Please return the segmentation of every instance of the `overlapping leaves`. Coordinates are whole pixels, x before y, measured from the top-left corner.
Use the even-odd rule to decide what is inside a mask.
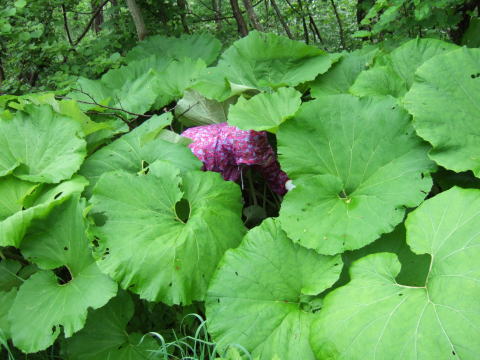
[[[480,268],[477,261],[480,256],[480,237],[478,231],[480,208],[480,191],[453,188],[426,202],[411,214],[406,221],[408,244],[416,254],[430,254],[431,263],[424,286],[405,286],[394,281],[400,270],[398,258],[392,253],[374,254],[356,261],[351,269],[351,282],[344,287],[337,289],[325,298],[324,306],[312,330],[311,340],[318,358],[345,359],[475,359],[480,350],[479,338],[480,308],[477,300],[480,295]]]
[[[308,342],[311,323],[314,319],[314,311],[320,308],[321,300],[315,296],[328,288],[338,279],[342,266],[341,256],[324,256],[295,244],[287,237],[276,221],[269,219],[263,222],[261,226],[250,230],[238,248],[227,252],[210,284],[206,305],[210,332],[221,347],[236,343],[241,344],[260,360],[281,359],[315,359]]]

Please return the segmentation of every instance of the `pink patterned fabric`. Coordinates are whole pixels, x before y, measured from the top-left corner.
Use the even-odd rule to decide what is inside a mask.
[[[204,164],[203,170],[220,172],[225,180],[238,181],[245,166],[251,166],[262,174],[272,191],[282,195],[286,192],[285,184],[288,179],[287,175],[282,171],[272,148],[268,142],[267,136],[265,132],[250,131],[241,130],[234,126],[231,126],[226,123],[215,124],[195,127],[188,129],[181,135],[194,140],[189,146],[192,151]]]

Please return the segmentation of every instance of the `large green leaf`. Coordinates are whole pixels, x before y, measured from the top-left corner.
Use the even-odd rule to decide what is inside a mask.
[[[418,134],[433,145],[430,157],[445,168],[458,172],[472,170],[476,176],[480,177],[480,137],[477,130],[480,124],[480,49],[472,49],[462,48],[433,58],[420,67],[416,73],[416,81],[405,98],[405,106],[414,117],[414,126]]]
[[[323,95],[329,95],[347,93],[349,89],[359,74],[364,70],[371,66],[375,56],[379,51],[378,47],[368,46],[350,53],[342,53],[342,57],[338,63],[334,64],[330,70],[324,74],[320,75],[311,85],[311,95],[316,98]]]
[[[160,348],[157,343],[151,336],[145,336],[142,340],[142,335],[138,333],[127,333],[125,328],[134,314],[134,304],[127,292],[120,291],[116,298],[111,299],[107,305],[90,313],[87,320],[85,327],[71,338],[66,341],[66,351],[69,360],[103,360],[107,359],[122,360],[143,360],[155,358],[151,351]]]
[[[237,245],[245,232],[240,216],[242,206],[239,186],[234,183],[224,181],[219,174],[210,172],[191,171],[180,176],[180,171],[167,162],[161,161],[151,165],[148,174],[131,174],[124,172],[112,172],[104,174],[97,183],[92,198],[93,210],[99,220],[97,230],[98,242],[105,251],[99,263],[101,268],[113,278],[124,288],[139,294],[141,298],[153,301],[161,301],[167,304],[188,304],[195,300],[203,300],[209,280],[220,258],[227,249]]]
[[[220,52],[222,46],[219,40],[209,34],[198,34],[190,35],[184,34],[178,38],[174,37],[167,37],[159,35],[149,37],[141,42],[131,50],[126,57],[129,62],[142,59],[149,56],[154,55],[161,58],[169,58],[181,60],[187,57],[195,60],[200,58],[208,65],[214,62],[217,58]]]
[[[427,201],[411,214],[406,221],[408,243],[414,253],[431,255],[431,263],[427,278],[423,286],[405,286],[394,281],[400,270],[400,263],[394,254],[385,253],[370,255],[355,262],[350,271],[352,279],[349,284],[334,291],[325,298],[324,306],[312,328],[311,342],[319,359],[390,359],[394,360],[453,359],[477,359],[480,352],[480,327],[480,304],[477,300],[480,296],[480,240],[478,229],[480,218],[480,190],[453,188]]]
[[[265,90],[286,86],[295,86],[301,83],[312,80],[319,74],[324,73],[331,67],[332,59],[323,50],[271,33],[252,31],[249,35],[237,41],[223,53],[216,68],[210,71],[193,87],[207,97],[222,101],[235,94],[250,89],[261,89]]]
[[[354,94],[358,96],[374,96],[391,95],[395,97],[403,97],[413,83],[415,71],[425,62],[435,56],[441,54],[457,49],[457,45],[434,39],[421,39],[417,39],[406,42],[394,50],[388,55],[384,56],[378,65],[370,69],[364,71],[360,74],[350,90]]]
[[[8,291],[0,291],[0,303],[2,304],[0,307],[0,344],[4,343],[11,337],[10,330],[11,325],[8,319],[8,313],[13,303],[17,293],[17,288],[15,287]]]
[[[334,283],[340,274],[342,262],[340,256],[324,256],[295,244],[290,241],[274,220],[268,218],[258,227],[250,230],[239,247],[226,253],[210,284],[206,301],[208,329],[221,348],[234,344],[240,344],[252,353],[253,357],[263,360],[280,359],[292,359],[313,360],[314,356],[308,341],[311,323],[320,301],[316,296]]]
[[[325,254],[333,254],[362,247],[380,237],[382,233],[390,232],[403,219],[406,207],[414,207],[420,204],[433,185],[429,173],[436,167],[427,157],[428,147],[416,136],[410,123],[410,118],[404,110],[397,106],[392,98],[359,98],[349,95],[331,95],[304,104],[294,118],[281,126],[278,134],[279,156],[282,167],[293,181],[295,188],[286,195],[280,211],[280,221],[289,236],[296,242]]]
[[[49,183],[57,183],[72,176],[79,168],[86,154],[86,143],[83,137],[80,124],[71,118],[56,114],[49,105],[37,106],[30,105],[25,108],[26,112],[18,111],[13,119],[0,119],[0,177],[13,173],[18,178],[29,181]]]
[[[182,99],[178,101],[175,107],[175,114],[182,123],[187,126],[195,126],[226,122],[227,120],[228,109],[230,105],[231,101],[217,102],[219,101],[208,99],[196,91],[194,90],[186,90]]]
[[[299,108],[301,104],[301,98],[302,94],[293,88],[281,88],[274,92],[258,94],[248,100],[243,97],[239,98],[238,102],[229,109],[228,123],[244,130],[255,130],[257,131],[268,130],[276,133],[279,125],[289,118],[293,116]]]
[[[71,194],[82,192],[88,182],[82,177],[76,176],[69,180],[55,186],[51,185],[38,188],[33,184],[12,177],[0,178],[0,195],[10,195],[12,197],[2,198],[0,208],[0,246],[14,246],[19,247],[25,233],[28,228],[34,219],[41,219],[48,215],[55,207],[65,202]]]
[[[151,118],[134,130],[97,151],[86,160],[80,170],[80,173],[88,179],[90,184],[86,191],[89,197],[92,190],[98,179],[103,173],[116,170],[122,170],[133,173],[137,173],[150,164],[157,160],[167,160],[178,167],[183,170],[189,170],[200,169],[202,165],[198,159],[192,154],[191,150],[181,143],[175,143],[168,140],[163,140],[161,135],[168,130],[161,130],[171,122],[172,118],[171,114],[169,113],[160,116],[155,116]],[[158,137],[152,136],[158,133]]]
[[[69,337],[84,326],[88,308],[98,308],[104,305],[116,294],[117,284],[100,271],[92,256],[86,234],[86,221],[84,217],[85,201],[79,200],[78,193],[59,206],[45,219],[34,221],[23,241],[21,248],[24,256],[44,270],[33,275],[21,285],[9,313],[12,339],[16,347],[27,353],[37,352],[51,346],[62,330],[65,336]],[[64,277],[57,279],[56,274],[60,274]],[[56,273],[52,269],[59,269]]]

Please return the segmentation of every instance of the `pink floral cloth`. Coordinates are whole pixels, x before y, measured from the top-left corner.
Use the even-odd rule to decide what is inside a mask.
[[[269,143],[265,132],[250,131],[241,130],[235,126],[231,126],[226,123],[221,123],[190,128],[183,132],[181,135],[194,140],[189,146],[192,151],[204,164],[203,170],[220,172],[225,180],[238,181],[240,178],[245,166],[251,166],[262,174],[272,191],[282,195],[286,192],[285,184],[288,179],[287,175],[281,170],[275,154]]]

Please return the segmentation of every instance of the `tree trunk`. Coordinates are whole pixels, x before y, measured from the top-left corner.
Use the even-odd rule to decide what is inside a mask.
[[[346,46],[344,36],[343,26],[336,7],[334,0],[330,0],[335,16],[336,17],[339,28],[339,33],[341,44],[343,49],[346,49]]]
[[[301,0],[298,0],[298,3],[301,14],[302,20],[302,24],[304,32],[304,37],[306,44],[309,44],[309,34],[308,29],[305,18],[305,14],[303,9],[303,5]]]
[[[135,25],[138,38],[140,41],[144,39],[145,38],[147,34],[147,30],[140,9],[137,4],[135,0],[127,0],[127,4]]]
[[[179,7],[180,11],[180,16],[182,25],[185,33],[189,34],[191,33],[187,22],[186,15],[188,10],[188,6],[186,0],[177,0],[177,6]]]
[[[287,35],[290,39],[293,39],[293,37],[289,27],[280,11],[277,4],[276,4],[275,0],[271,0],[271,4],[274,9],[275,12]]]
[[[253,28],[259,31],[263,31],[263,28],[259,21],[255,12],[252,5],[251,0],[243,0],[243,3],[247,12],[248,17]]]
[[[318,38],[320,42],[320,43],[324,44],[323,38],[322,38],[318,28],[312,15],[310,14],[309,13],[310,24],[314,33],[315,33]]]
[[[243,37],[248,35],[248,29],[244,19],[243,18],[238,2],[238,0],[230,0],[230,2],[232,9],[233,14],[237,23],[238,33]]]
[[[222,18],[221,4],[221,0],[212,0],[212,8],[214,9],[215,15],[215,20],[216,28],[217,32],[221,32],[222,28],[221,18]]]
[[[92,26],[93,29],[95,33],[96,33],[100,32],[101,28],[102,25],[104,21],[103,12],[103,7],[97,14],[94,19]],[[92,10],[96,9],[97,4],[98,6],[98,1],[93,0],[91,4]]]
[[[1,88],[3,81],[4,83],[5,78],[5,74],[1,60],[0,58],[0,88]],[[1,91],[0,93],[1,95]]]

